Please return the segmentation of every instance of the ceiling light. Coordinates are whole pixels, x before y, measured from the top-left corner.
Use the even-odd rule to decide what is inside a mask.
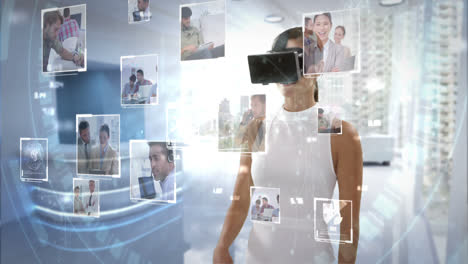
[[[269,14],[271,15],[267,15],[264,19],[265,22],[270,23],[279,23],[283,21],[285,19],[282,16],[274,14]]]
[[[405,1],[403,0],[381,0],[379,1],[380,5],[388,7],[389,6],[393,6],[402,4]]]

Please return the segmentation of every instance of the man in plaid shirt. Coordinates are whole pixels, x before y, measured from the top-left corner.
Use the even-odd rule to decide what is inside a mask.
[[[68,38],[73,37],[78,37],[80,29],[78,24],[76,20],[70,18],[71,14],[70,15],[70,10],[69,8],[65,8],[63,13],[64,17],[64,22],[61,27],[58,36],[60,41],[62,42]]]

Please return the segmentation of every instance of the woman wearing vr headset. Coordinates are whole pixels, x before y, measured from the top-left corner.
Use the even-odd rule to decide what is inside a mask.
[[[357,131],[348,123],[342,121],[342,135],[318,135],[317,106],[318,96],[316,79],[302,76],[297,82],[288,84],[277,84],[280,92],[284,97],[284,104],[267,127],[267,152],[262,154],[241,154],[240,166],[233,194],[233,200],[228,210],[220,237],[213,256],[213,263],[233,263],[228,250],[240,231],[248,214],[250,203],[250,186],[279,188],[282,196],[280,207],[280,224],[254,222],[250,233],[246,258],[246,263],[334,263],[337,257],[339,263],[355,263],[359,236],[359,218],[362,178],[362,152]],[[315,239],[315,222],[326,225],[323,216],[314,213],[314,203],[316,198],[332,199],[336,182],[338,182],[339,200],[348,200],[352,202],[352,210],[341,210],[337,216],[342,217],[339,235],[340,240],[353,242],[340,244],[338,256],[335,256],[330,242],[320,242]],[[275,39],[272,52],[281,52],[302,49],[303,43],[302,29],[298,27],[284,31]],[[329,229],[321,230],[321,236],[327,238]]]

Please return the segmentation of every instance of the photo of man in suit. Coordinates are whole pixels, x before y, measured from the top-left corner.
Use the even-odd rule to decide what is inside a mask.
[[[88,185],[89,183],[89,194],[85,196],[84,202],[85,204],[85,211],[88,216],[99,216],[99,199],[98,195],[99,195],[95,190],[95,181],[93,180],[89,180]]]
[[[81,121],[79,124],[79,136],[77,140],[77,166],[78,174],[85,174],[89,173],[90,163],[91,149],[92,145],[91,140],[89,123],[86,121]]]

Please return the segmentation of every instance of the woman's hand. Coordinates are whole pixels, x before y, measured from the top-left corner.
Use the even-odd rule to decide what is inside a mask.
[[[216,247],[214,251],[213,258],[213,264],[233,264],[233,261],[231,256],[230,255],[228,248]]]

